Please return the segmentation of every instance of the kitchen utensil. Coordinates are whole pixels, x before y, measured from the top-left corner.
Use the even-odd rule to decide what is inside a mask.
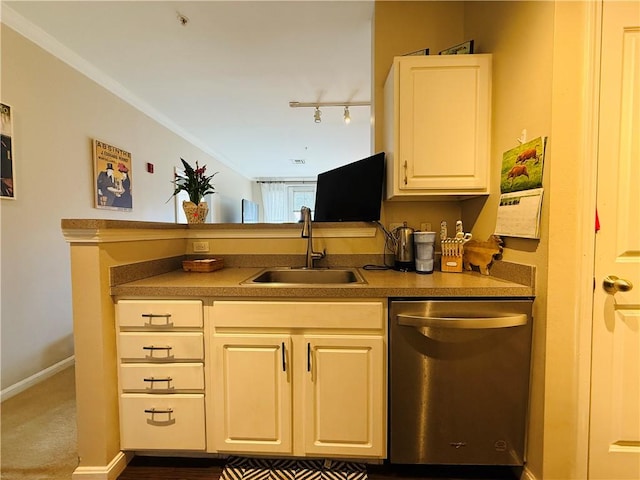
[[[447,223],[446,221],[442,221],[440,227],[440,239],[441,241],[446,239],[447,237]]]
[[[458,220],[456,223],[456,238],[461,238],[463,235],[464,237],[463,225],[461,220]]]

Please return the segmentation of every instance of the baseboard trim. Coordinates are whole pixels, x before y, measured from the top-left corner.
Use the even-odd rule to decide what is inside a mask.
[[[107,466],[80,466],[75,469],[72,475],[72,480],[116,480],[119,475],[123,472],[127,465],[128,461],[127,457],[123,452],[119,452]]]
[[[64,370],[74,365],[75,361],[75,356],[73,355],[37,373],[0,391],[0,403],[39,383]]]

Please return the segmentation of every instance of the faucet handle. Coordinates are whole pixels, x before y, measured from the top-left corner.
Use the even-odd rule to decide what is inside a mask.
[[[322,252],[318,252],[312,251],[311,253],[312,257],[314,260],[318,260],[324,258],[326,255],[326,247]]]

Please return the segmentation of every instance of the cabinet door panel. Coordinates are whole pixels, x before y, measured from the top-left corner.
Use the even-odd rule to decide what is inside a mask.
[[[383,342],[382,338],[345,337],[324,338],[304,337],[309,347],[311,371],[306,375],[303,418],[305,434],[305,451],[314,454],[339,454],[359,456],[384,456],[385,447],[384,434],[385,417],[383,399],[384,375]]]
[[[213,382],[215,390],[214,432],[216,449],[220,451],[235,452],[291,452],[291,387],[290,340],[288,336],[255,336],[251,335],[240,337],[217,335],[213,341],[215,352],[216,367]]]
[[[407,188],[411,188],[424,177],[437,181],[438,177],[473,177],[478,175],[475,159],[475,146],[473,142],[461,141],[462,136],[475,130],[478,116],[478,81],[476,69],[454,70],[438,68],[412,68],[407,71],[406,76],[401,75],[401,90],[408,94],[401,97],[400,113],[405,115],[402,120],[409,119],[408,128],[400,130],[400,148],[408,152],[413,150],[411,155],[415,161],[409,163],[408,181]]]

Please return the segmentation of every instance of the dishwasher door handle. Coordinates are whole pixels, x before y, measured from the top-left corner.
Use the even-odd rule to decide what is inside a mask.
[[[504,316],[486,317],[441,317],[421,316],[402,314],[397,314],[397,324],[403,326],[460,329],[487,329],[512,327],[526,325],[528,320],[528,314],[513,314]]]

